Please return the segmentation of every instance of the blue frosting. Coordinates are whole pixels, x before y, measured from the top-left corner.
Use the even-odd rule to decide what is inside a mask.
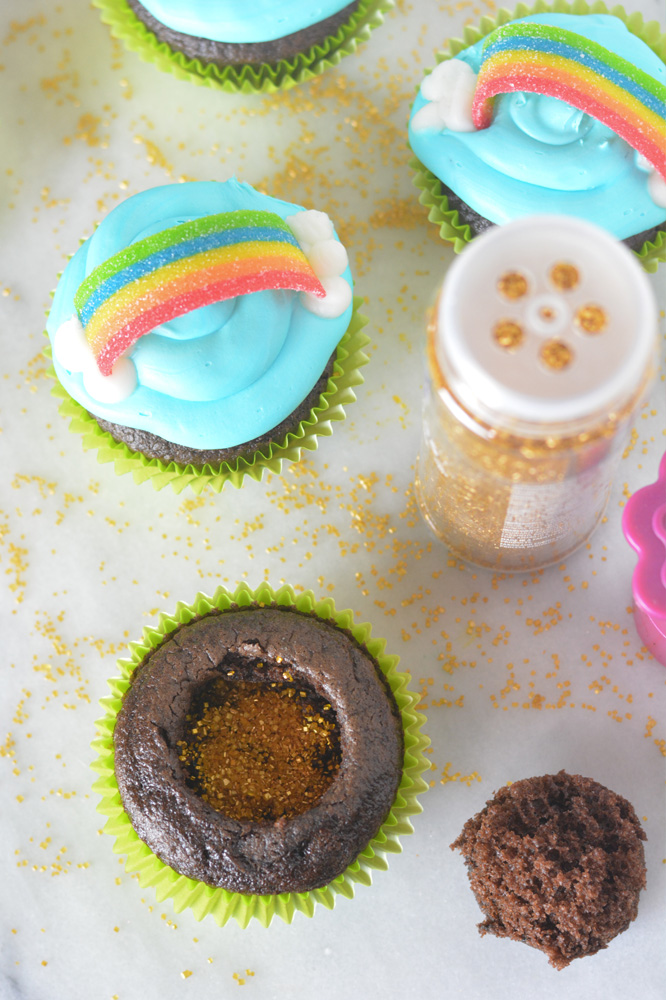
[[[101,403],[88,396],[80,373],[66,371],[54,356],[57,377],[71,396],[94,415],[119,424],[146,430],[172,442],[199,449],[222,448],[241,444],[271,430],[300,404],[316,383],[349,324],[352,306],[336,319],[322,319],[302,307],[297,292],[277,290],[257,292],[203,307],[160,326],[136,342],[129,354],[137,372],[138,386],[126,400],[112,404]],[[73,299],[78,286],[93,269],[129,244],[196,217],[240,209],[256,209],[274,212],[284,219],[304,209],[259,193],[249,185],[232,180],[225,182],[193,182],[154,188],[132,197],[115,208],[69,261],[56,289],[47,327],[51,342],[62,323],[76,315]],[[352,286],[349,268],[342,276]]]
[[[571,214],[602,226],[621,239],[663,223],[666,219],[666,209],[655,204],[647,191],[648,174],[637,166],[635,151],[605,125],[554,97],[519,92],[496,97],[492,124],[486,129],[473,132],[454,132],[448,129],[416,131],[409,129],[410,144],[420,161],[478,213],[498,225],[534,213]],[[666,66],[645,43],[631,33],[620,19],[610,15],[578,15],[548,13],[522,18],[518,22],[539,22],[561,27],[587,37],[609,49],[666,84]],[[484,39],[457,55],[478,73]],[[419,93],[412,110],[412,118],[427,102]]]
[[[271,41],[302,30],[337,13],[348,4],[350,0],[254,0],[250,3],[246,0],[142,0],[143,6],[161,22],[171,29],[194,36],[234,43],[250,43]]]

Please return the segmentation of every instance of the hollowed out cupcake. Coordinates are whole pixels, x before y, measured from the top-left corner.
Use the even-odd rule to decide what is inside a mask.
[[[142,884],[155,884],[160,899],[171,895],[177,910],[190,906],[199,918],[210,911],[221,924],[233,914],[243,925],[253,916],[267,924],[275,913],[289,920],[297,909],[310,915],[316,902],[332,907],[336,893],[353,896],[353,882],[370,883],[370,869],[387,867],[382,855],[400,850],[397,835],[411,831],[408,816],[420,810],[415,797],[426,786],[419,776],[428,766],[423,751],[428,742],[419,729],[422,717],[413,710],[419,698],[406,689],[406,676],[396,671],[397,658],[384,655],[384,641],[371,639],[369,626],[355,625],[350,612],[336,612],[331,600],[317,603],[310,592],[297,597],[289,587],[274,593],[265,584],[256,593],[242,586],[233,595],[221,589],[211,599],[201,595],[132,648],[132,661],[121,662],[123,676],[112,682],[113,698],[105,700],[106,716],[99,722],[97,790],[104,796],[99,809],[110,817],[107,830],[117,836],[116,851],[128,854],[127,870],[138,870]]]
[[[182,78],[228,90],[261,91],[290,87],[319,74],[355,49],[383,19],[383,14],[393,6],[393,0],[320,0],[311,3],[298,0],[260,0],[252,4],[237,0],[221,0],[214,4],[196,0],[93,0],[114,34],[143,58]]]
[[[137,482],[149,479],[157,489],[169,483],[178,491],[188,484],[198,492],[208,482],[217,490],[229,481],[238,487],[247,473],[258,480],[266,468],[279,472],[282,460],[298,458],[302,449],[316,447],[317,435],[331,434],[330,421],[344,417],[342,404],[354,400],[352,387],[362,381],[356,369],[365,362],[363,323],[352,302],[352,280],[345,250],[327,216],[258,193],[248,185],[234,180],[167,185],[139,193],[114,209],[70,260],[58,284],[47,324],[59,394],[64,395],[63,411],[73,417],[72,429],[83,432],[85,446],[98,448],[100,461],[114,460],[117,472],[132,471]]]
[[[464,41],[451,39],[448,52],[438,55],[439,65],[423,80],[409,120],[409,137],[421,202],[430,209],[430,218],[458,250],[487,227],[538,213],[570,214],[602,226],[639,253],[649,271],[664,257],[666,210],[666,40],[655,21],[645,25],[637,15],[626,24],[619,9],[607,15],[597,3],[592,14],[564,2],[552,7],[542,2],[531,9],[521,4],[514,15],[502,10],[495,22],[486,17],[479,28],[466,28]]]

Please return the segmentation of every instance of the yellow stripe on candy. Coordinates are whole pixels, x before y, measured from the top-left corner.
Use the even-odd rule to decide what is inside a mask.
[[[641,125],[641,131],[647,134],[651,142],[662,144],[666,138],[666,123],[663,118],[626,90],[598,73],[570,59],[550,53],[539,52],[539,62],[535,61],[533,53],[523,50],[509,50],[494,54],[481,68],[477,86],[480,87],[500,76],[516,81],[515,90],[519,91],[521,79],[525,72],[532,76],[542,77],[555,86],[559,81],[580,90],[583,104],[586,93],[620,116],[634,127]],[[586,111],[584,106],[579,109]]]
[[[196,284],[201,287],[213,280],[212,270],[216,270],[215,281],[223,280],[226,272],[231,279],[236,273],[250,274],[258,272],[262,260],[272,267],[283,264],[296,273],[310,274],[310,267],[300,248],[282,242],[276,243],[258,241],[217,248],[161,267],[159,271],[145,276],[118,291],[99,307],[86,328],[86,334],[93,351],[97,356],[115,331],[131,322],[148,308],[192,290],[194,278],[199,274],[201,279]]]

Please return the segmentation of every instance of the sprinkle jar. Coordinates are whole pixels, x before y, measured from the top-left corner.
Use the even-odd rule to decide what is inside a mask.
[[[588,538],[603,514],[615,469],[635,412],[645,398],[655,366],[657,315],[655,298],[646,275],[626,247],[592,224],[565,216],[531,216],[491,230],[480,237],[453,263],[428,318],[427,347],[427,378],[421,450],[417,464],[416,491],[421,512],[432,531],[463,559],[490,568],[523,571],[538,568],[563,558]]]

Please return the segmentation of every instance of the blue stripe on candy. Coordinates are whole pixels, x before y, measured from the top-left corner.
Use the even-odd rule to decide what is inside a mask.
[[[79,317],[83,326],[87,325],[96,311],[107,299],[130,283],[168,264],[209,250],[244,242],[280,242],[299,247],[298,241],[293,234],[277,227],[249,227],[231,228],[197,237],[174,244],[128,266],[102,282],[91,294],[79,313]]]
[[[651,110],[663,118],[666,113],[666,103],[652,94],[630,77],[617,71],[602,61],[572,46],[548,38],[507,36],[492,42],[484,52],[483,66],[487,59],[498,52],[516,50],[537,50],[571,59],[592,70],[630,93]]]

